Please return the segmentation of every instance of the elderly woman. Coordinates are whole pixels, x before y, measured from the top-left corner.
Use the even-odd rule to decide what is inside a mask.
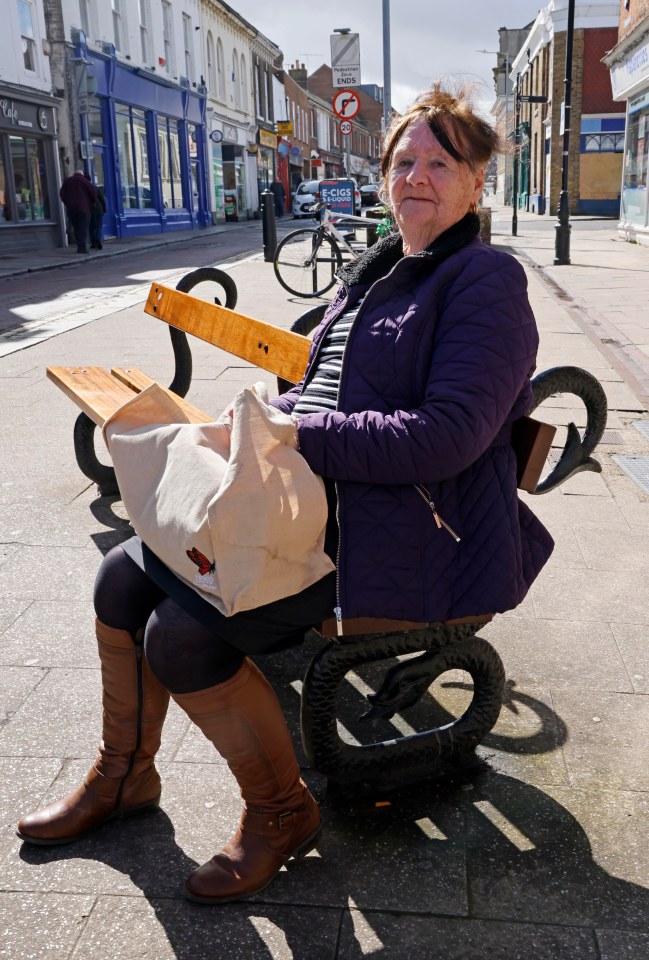
[[[549,535],[517,496],[515,456],[510,443],[512,422],[529,411],[538,338],[523,271],[513,258],[480,242],[476,203],[484,188],[484,168],[499,141],[493,129],[474,112],[463,91],[453,96],[436,83],[388,130],[382,162],[383,190],[398,229],[340,271],[341,286],[316,333],[304,381],[273,403],[295,417],[300,450],[313,471],[324,478],[329,500],[326,548],[337,570],[300,594],[226,618],[181,583],[134,538],[106,555],[97,579],[95,603],[104,695],[103,739],[98,757],[81,786],[67,798],[21,820],[18,835],[31,843],[56,844],[74,841],[106,821],[156,808],[161,784],[153,763],[170,694],[222,754],[240,785],[244,806],[240,826],[222,851],[188,877],[187,896],[208,904],[240,899],[266,887],[285,861],[311,850],[320,830],[320,809],[301,779],[292,743],[275,693],[246,655],[270,652],[302,641],[306,629],[335,612],[342,633],[346,619],[364,616],[431,621],[502,612],[519,604],[553,548]]]

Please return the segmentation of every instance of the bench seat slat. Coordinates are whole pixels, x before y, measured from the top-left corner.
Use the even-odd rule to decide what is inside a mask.
[[[145,307],[146,313],[163,321],[176,328],[193,335],[294,384],[300,381],[306,368],[311,341],[302,335],[249,317],[224,307],[201,300],[158,283],[152,283]]]
[[[98,426],[102,426],[106,419],[121,405],[133,397],[133,391],[110,375],[104,368],[91,366],[75,367],[65,367],[53,366],[47,368],[47,376],[53,382],[89,416]]]
[[[111,368],[111,375],[129,387],[134,393],[139,393],[147,387],[156,382],[144,372],[134,367],[127,368]],[[215,418],[211,415],[206,413],[162,385],[158,384],[164,392],[170,395],[173,399],[183,410],[191,423],[211,423]]]

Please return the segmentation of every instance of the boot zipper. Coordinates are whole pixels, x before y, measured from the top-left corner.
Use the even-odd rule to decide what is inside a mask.
[[[434,503],[427,488],[422,484],[414,484],[415,489],[425,501],[429,507],[432,513],[438,529],[444,528],[454,539],[456,542],[460,542],[461,538],[441,517],[437,511]]]
[[[143,631],[139,631],[132,639],[135,647],[137,682],[137,704],[136,737],[135,746],[129,757],[126,771],[120,782],[115,801],[115,810],[119,810],[123,793],[125,782],[133,770],[137,754],[141,746],[144,696],[143,687]]]

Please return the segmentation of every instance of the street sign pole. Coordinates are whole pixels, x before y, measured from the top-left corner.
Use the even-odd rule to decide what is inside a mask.
[[[518,201],[519,150],[520,140],[520,73],[517,73],[516,84],[515,103],[514,154],[513,170],[512,223],[512,236],[517,236],[518,216],[517,217]]]

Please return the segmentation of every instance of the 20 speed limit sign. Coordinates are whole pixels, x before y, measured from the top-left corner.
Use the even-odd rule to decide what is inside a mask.
[[[348,135],[352,133],[352,124],[350,120],[344,120],[340,122],[340,132],[344,135]]]
[[[342,120],[351,120],[358,114],[361,108],[360,99],[354,91],[346,90],[341,90],[333,97],[332,105],[334,113]]]

